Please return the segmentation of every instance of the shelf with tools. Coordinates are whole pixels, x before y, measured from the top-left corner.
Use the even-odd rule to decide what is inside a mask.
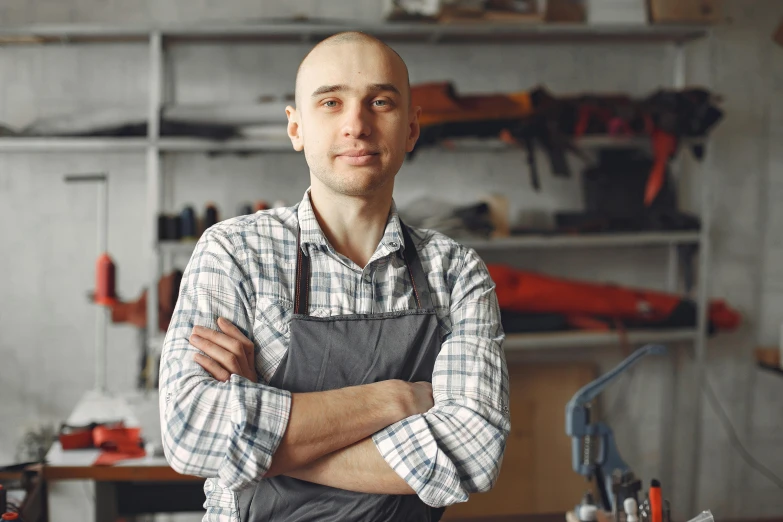
[[[693,232],[648,232],[613,234],[517,236],[480,240],[460,240],[461,243],[480,252],[501,251],[505,252],[524,249],[568,248],[666,246],[682,245],[691,244],[696,245],[700,243],[701,237],[699,231]],[[166,240],[157,243],[157,247],[161,255],[167,256],[188,257],[193,253],[196,242],[191,240],[182,241]]]
[[[445,25],[406,22],[378,24],[312,23],[269,22],[262,24],[135,27],[73,26],[0,27],[0,44],[40,45],[97,44],[112,42],[146,46],[149,52],[149,96],[145,114],[148,135],[142,138],[66,138],[0,137],[0,152],[146,152],[147,222],[149,253],[147,311],[147,335],[151,353],[159,352],[163,341],[158,328],[157,285],[167,256],[190,256],[195,242],[157,242],[158,216],[164,212],[163,158],[167,154],[291,153],[292,146],[283,133],[261,137],[232,139],[226,141],[162,136],[161,117],[167,118],[166,108],[176,107],[177,100],[167,98],[175,91],[167,84],[172,78],[167,52],[172,46],[199,43],[223,45],[239,42],[306,44],[343,30],[361,30],[389,42],[422,45],[502,44],[507,45],[542,44],[564,45],[601,44],[625,44],[660,45],[672,49],[673,73],[671,87],[682,88],[686,85],[686,43],[710,36],[708,27],[654,25],[644,26],[612,26],[478,23]],[[625,332],[585,331],[508,335],[504,348],[509,352],[545,349],[595,347],[628,343],[693,343],[697,369],[704,366],[707,341],[708,272],[710,267],[711,179],[708,158],[701,170],[701,230],[694,232],[656,232],[567,236],[523,236],[481,241],[464,241],[479,252],[498,253],[517,249],[654,247],[668,250],[667,284],[670,291],[677,291],[678,246],[699,245],[697,292],[698,318],[696,328],[668,330],[638,330]],[[585,150],[613,147],[643,148],[651,146],[648,139],[611,136],[587,136],[577,140],[576,145]],[[496,140],[454,140],[441,146],[454,152],[516,151],[518,147]],[[664,443],[661,449],[662,479],[671,484],[673,448]],[[689,474],[681,480],[690,482],[691,492],[698,491],[699,452],[693,452]],[[700,443],[701,402],[692,414],[695,445]],[[663,423],[668,431],[679,417],[665,407]],[[696,371],[696,378],[687,384],[697,394],[701,387],[702,371]],[[693,505],[684,507],[684,511],[693,512]]]
[[[240,138],[225,140],[212,140],[196,138],[172,137],[164,137],[157,140],[149,140],[147,138],[117,137],[0,137],[0,152],[107,152],[146,151],[148,147],[156,146],[161,152],[180,153],[234,153],[295,152],[287,135],[259,139]],[[627,148],[642,148],[649,147],[649,140],[644,138],[615,136],[586,136],[575,140],[575,145],[582,149]],[[438,148],[458,152],[495,152],[520,150],[519,146],[507,144],[499,140],[489,139],[473,139],[466,138],[451,140]],[[688,146],[698,144],[700,140],[683,140],[683,145]]]
[[[654,329],[619,331],[576,331],[512,334],[507,335],[503,345],[506,352],[529,351],[547,349],[605,347],[627,343],[633,345],[637,345],[649,343],[663,343],[694,342],[699,332],[693,328],[685,328],[683,329]]]
[[[698,334],[697,330],[693,328],[680,328],[676,329],[650,329],[619,331],[591,331],[587,330],[555,332],[527,333],[517,333],[507,334],[503,346],[504,351],[508,353],[517,352],[530,352],[542,350],[559,350],[573,348],[584,348],[611,347],[625,344],[638,345],[649,343],[692,343]],[[148,343],[150,350],[160,351],[164,338],[161,334],[152,338]]]
[[[103,152],[107,153],[116,152],[143,152],[147,150],[148,142],[146,138],[99,138],[95,137],[79,138],[31,137],[20,138],[14,137],[0,138],[0,152],[16,152],[21,153],[30,152],[34,153],[57,152]]]
[[[204,152],[208,153],[253,152],[295,152],[287,136],[283,135],[279,137],[270,137],[262,139],[235,139],[223,141],[213,140],[182,138],[163,138],[158,142],[161,152]],[[519,146],[495,139],[460,138],[446,141],[437,148],[457,152],[487,152],[520,151]],[[586,136],[573,140],[576,147],[583,149],[629,148],[641,149],[650,147],[650,140],[646,138],[632,137],[595,135],[597,136]],[[703,140],[684,139],[682,145],[687,146],[699,144]]]
[[[501,23],[463,23],[443,24],[420,22],[356,23],[349,24],[329,21],[292,23],[289,19],[280,23],[232,24],[146,26],[46,25],[19,27],[0,27],[0,44],[22,44],[119,43],[147,43],[152,34],[158,35],[166,43],[216,42],[233,43],[245,41],[268,43],[313,43],[340,31],[357,30],[372,34],[389,42],[408,43],[472,44],[477,43],[669,43],[681,44],[704,37],[709,31],[708,27],[685,25],[647,25],[523,24]]]

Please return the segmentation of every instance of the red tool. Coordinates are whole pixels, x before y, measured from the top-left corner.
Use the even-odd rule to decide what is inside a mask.
[[[663,522],[663,503],[662,499],[661,486],[659,481],[654,478],[651,482],[651,486],[649,492],[649,497],[651,516],[651,522]]]
[[[146,453],[142,445],[142,439],[140,433],[140,428],[127,428],[122,421],[108,424],[93,424],[82,427],[63,427],[59,436],[60,442],[64,450],[92,448],[99,448],[103,450],[93,465],[111,465],[122,460],[145,457]]]
[[[94,296],[94,302],[99,305],[110,306],[117,302],[116,293],[116,268],[114,263],[108,253],[104,252],[98,257],[96,264],[96,284]]]
[[[656,198],[664,184],[666,171],[666,167],[677,149],[677,141],[675,136],[656,128],[652,135],[652,142],[655,161],[645,189],[645,205],[649,207]]]

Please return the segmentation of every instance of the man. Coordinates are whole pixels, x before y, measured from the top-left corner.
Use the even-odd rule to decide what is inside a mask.
[[[395,176],[417,140],[419,108],[411,106],[407,67],[395,52],[375,38],[351,31],[321,41],[304,59],[297,74],[295,108],[287,107],[288,133],[295,150],[304,152],[310,171],[311,187],[297,206],[227,220],[209,229],[202,237],[183,276],[178,302],[163,348],[160,379],[163,442],[168,462],[178,472],[206,477],[206,520],[345,521],[438,520],[444,506],[468,500],[469,493],[490,490],[498,475],[509,429],[507,369],[501,346],[503,335],[493,283],[476,253],[435,232],[409,229],[400,221],[392,197]]]

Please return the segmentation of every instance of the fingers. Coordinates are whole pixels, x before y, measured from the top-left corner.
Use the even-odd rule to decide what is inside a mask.
[[[198,335],[194,334],[190,338],[190,343],[202,351],[226,370],[231,373],[244,376],[248,375],[247,361],[245,360],[244,353],[239,346],[224,347]]]
[[[227,350],[235,356],[244,360],[246,357],[246,352],[240,341],[223,333],[218,332],[201,326],[194,326],[193,333],[190,339],[192,341],[194,336],[201,338],[212,344]]]
[[[192,345],[201,350],[220,365],[224,371],[242,376],[254,382],[258,382],[254,361],[254,344],[242,334],[240,330],[229,321],[223,318],[218,318],[218,327],[222,332],[199,326],[194,326],[192,334],[189,339]]]
[[[217,362],[210,358],[200,354],[194,354],[194,360],[216,379],[222,382],[227,382],[230,378],[230,373],[217,363]]]
[[[217,325],[224,334],[239,342],[241,345],[247,357],[254,355],[254,346],[252,341],[246,337],[242,333],[233,323],[222,317],[217,319]]]

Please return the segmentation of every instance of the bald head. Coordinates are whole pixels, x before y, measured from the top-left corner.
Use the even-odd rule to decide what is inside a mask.
[[[381,196],[391,198],[395,176],[403,164],[406,153],[412,151],[418,138],[420,108],[412,106],[407,67],[398,54],[377,38],[358,32],[344,32],[326,39],[314,47],[301,63],[296,77],[296,107],[286,106],[288,135],[295,150],[303,151],[310,170],[312,194],[327,192],[353,197]]]
[[[313,66],[317,69],[327,61],[334,58],[334,54],[329,52],[332,47],[346,45],[363,45],[372,46],[380,50],[387,59],[392,68],[397,69],[404,77],[404,83],[401,94],[405,97],[410,105],[410,84],[407,66],[397,52],[376,37],[357,31],[347,31],[330,36],[318,43],[305,57],[300,64],[297,72],[295,88],[296,106],[300,107],[303,100],[313,93],[303,92],[303,77],[307,74],[307,70]]]

